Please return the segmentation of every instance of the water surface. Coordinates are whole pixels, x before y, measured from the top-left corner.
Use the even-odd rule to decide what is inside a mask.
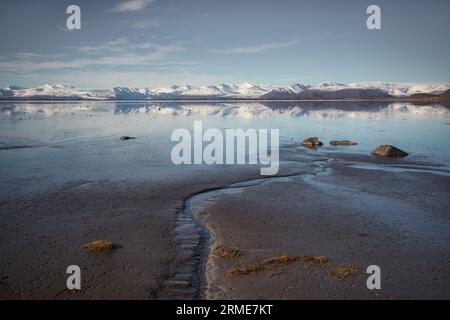
[[[174,144],[170,140],[171,131],[178,128],[193,129],[194,120],[202,120],[205,128],[255,128],[280,129],[281,144],[291,144],[311,136],[319,136],[326,146],[316,152],[341,152],[361,154],[368,154],[379,144],[393,144],[410,153],[410,158],[448,167],[450,160],[449,138],[450,128],[450,110],[440,105],[415,105],[408,103],[304,102],[104,102],[76,101],[72,102],[0,102],[0,189],[3,194],[31,191],[51,185],[77,181],[148,179],[182,175],[187,170],[214,170],[214,167],[196,166],[174,166],[170,159],[170,151]],[[348,147],[330,147],[329,140],[347,139],[357,141],[359,145]],[[125,142],[119,139],[122,135],[135,136],[139,139]]]

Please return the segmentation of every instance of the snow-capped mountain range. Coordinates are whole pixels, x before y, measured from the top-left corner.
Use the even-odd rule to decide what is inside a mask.
[[[262,99],[270,100],[281,99],[303,99],[307,100],[324,99],[345,99],[406,98],[416,95],[437,95],[448,94],[450,87],[450,83],[428,84],[405,84],[378,82],[366,82],[346,84],[331,82],[325,82],[315,85],[300,84],[296,83],[286,86],[261,85],[248,83],[230,85],[224,84],[205,86],[193,86],[189,85],[154,88],[138,88],[116,87],[110,90],[88,90],[58,85],[45,85],[34,88],[26,88],[15,86],[10,86],[0,90],[0,99],[28,100],[151,100],[190,99]]]

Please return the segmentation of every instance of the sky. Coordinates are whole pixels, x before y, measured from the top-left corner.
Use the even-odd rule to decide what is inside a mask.
[[[83,88],[106,89],[116,86],[139,87],[155,87],[186,84],[199,85],[246,82],[279,85],[294,83],[316,84],[325,81],[331,81],[347,83],[365,81],[410,82],[450,82],[450,1],[446,0],[276,0],[95,0],[2,0],[0,4],[0,86],[17,85],[28,87],[50,84],[61,84]],[[77,4],[81,9],[81,30],[68,30],[66,26],[67,6]],[[369,30],[366,25],[367,7],[376,3],[381,9],[381,30]]]

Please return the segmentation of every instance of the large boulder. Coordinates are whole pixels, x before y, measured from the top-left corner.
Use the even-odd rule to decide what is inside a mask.
[[[330,140],[330,145],[335,146],[348,146],[357,145],[357,142],[352,141],[348,140],[332,140],[331,142]]]
[[[311,137],[307,139],[302,141],[301,144],[306,147],[310,148],[314,148],[318,147],[323,146],[323,143],[316,137]]]
[[[409,154],[402,150],[390,145],[381,145],[372,151],[372,155],[378,156],[389,157],[407,157]]]

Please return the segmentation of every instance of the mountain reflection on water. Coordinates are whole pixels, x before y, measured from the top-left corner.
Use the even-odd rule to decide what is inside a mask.
[[[80,102],[73,101],[52,103],[46,102],[19,102],[0,103],[0,114],[13,117],[18,117],[29,114],[47,116],[67,114],[76,114],[82,112],[106,112],[114,114],[142,114],[176,116],[211,116],[244,118],[282,116],[295,117],[346,118],[379,119],[399,117],[442,117],[450,114],[450,108],[437,104],[426,104],[422,105],[400,102],[393,103],[383,102],[341,102],[331,101],[309,102],[279,102],[271,101],[225,102],[182,102],[176,101],[154,102],[94,102],[86,101]]]

